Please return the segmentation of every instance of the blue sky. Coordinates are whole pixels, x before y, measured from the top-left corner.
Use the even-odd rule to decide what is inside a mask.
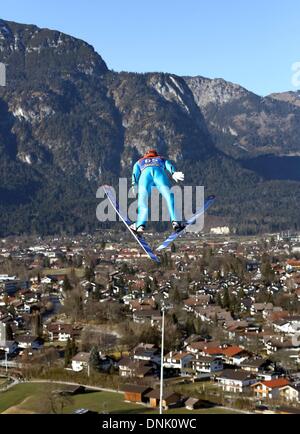
[[[80,38],[93,45],[111,69],[140,72],[153,71],[171,72],[180,75],[201,75],[213,78],[219,77],[238,83],[259,94],[264,95],[274,92],[298,89],[292,85],[292,64],[300,61],[300,2],[295,0],[148,0],[6,0],[1,3],[0,17],[4,19],[56,29]]]

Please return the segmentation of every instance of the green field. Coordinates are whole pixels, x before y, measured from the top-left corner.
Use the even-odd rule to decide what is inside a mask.
[[[47,413],[51,412],[50,400],[51,390],[59,389],[61,386],[52,384],[27,383],[25,384],[20,384],[5,392],[0,392],[0,413],[4,412],[17,414],[18,413]],[[63,413],[71,413],[76,409],[81,408],[85,408],[99,412],[130,414],[129,413],[135,414],[142,413],[153,414],[158,413],[158,411],[136,404],[127,403],[123,401],[123,394],[99,391],[101,392],[87,392],[83,394],[71,397],[71,402],[64,402]],[[198,410],[192,413],[209,413],[213,414],[220,413],[230,413],[229,411],[219,408]],[[183,409],[169,410],[168,414],[192,414],[187,410]]]

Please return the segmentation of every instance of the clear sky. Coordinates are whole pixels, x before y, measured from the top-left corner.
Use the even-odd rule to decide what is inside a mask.
[[[298,89],[292,83],[292,64],[300,61],[300,0],[294,0],[102,0],[1,0],[0,18],[4,19],[56,29],[80,38],[93,45],[106,62],[108,67],[116,71],[122,70],[139,72],[156,71],[171,72],[180,75],[201,75],[213,78],[219,77],[238,83],[259,94],[264,95],[274,92]]]

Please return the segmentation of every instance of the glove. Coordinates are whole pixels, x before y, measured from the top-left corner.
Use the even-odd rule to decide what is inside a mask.
[[[136,196],[138,192],[138,186],[139,185],[136,184],[132,185],[132,186],[130,190],[130,193],[134,196]]]
[[[175,172],[172,176],[172,178],[176,181],[174,182],[184,181],[184,177],[185,177],[183,173],[181,172]]]

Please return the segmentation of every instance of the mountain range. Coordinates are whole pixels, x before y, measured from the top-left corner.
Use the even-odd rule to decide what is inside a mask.
[[[32,233],[45,234],[92,232],[102,227],[96,219],[96,189],[103,183],[116,185],[120,176],[129,178],[134,161],[149,147],[154,147],[174,161],[177,167],[186,174],[186,183],[190,185],[204,185],[208,194],[214,193],[219,199],[211,211],[217,224],[230,226],[231,230],[240,234],[250,234],[300,229],[300,95],[297,91],[261,97],[235,84],[219,79],[210,79],[202,77],[180,77],[170,73],[147,73],[115,72],[109,69],[100,55],[87,43],[61,32],[0,20],[0,62],[5,63],[7,70],[7,85],[0,88],[0,188],[1,236]]]

